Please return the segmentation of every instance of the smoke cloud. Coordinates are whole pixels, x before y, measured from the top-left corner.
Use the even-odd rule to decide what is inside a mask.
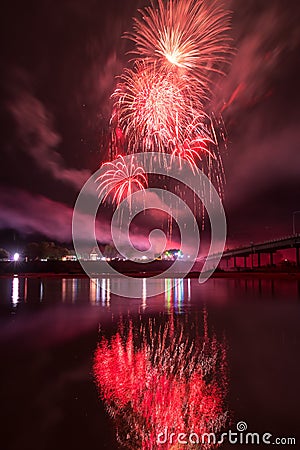
[[[50,173],[53,178],[62,181],[76,189],[80,189],[91,174],[88,170],[79,170],[65,167],[63,159],[59,152],[55,149],[61,144],[61,139],[57,132],[54,130],[50,116],[43,104],[29,92],[23,91],[18,93],[15,99],[8,103],[8,108],[15,121],[18,137],[23,150],[32,158],[37,166],[44,171]]]

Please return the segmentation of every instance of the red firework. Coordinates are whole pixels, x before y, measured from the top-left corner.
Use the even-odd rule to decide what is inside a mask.
[[[230,13],[224,9],[222,0],[156,0],[151,0],[151,5],[140,11],[143,17],[134,19],[134,32],[126,35],[136,43],[134,53],[136,58],[131,69],[125,69],[113,94],[114,106],[111,124],[113,124],[111,157],[122,149],[129,153],[142,151],[167,152],[187,162],[193,171],[201,164],[201,169],[218,184],[219,192],[222,192],[224,173],[216,135],[209,116],[205,113],[216,72],[222,73],[231,51],[227,34],[229,27]],[[122,168],[120,164],[108,163],[108,173],[100,177],[99,195],[105,192],[104,199],[113,191],[113,201],[119,203],[125,196],[130,196],[133,190],[142,189],[148,184],[142,167],[129,173],[126,166]]]
[[[125,70],[125,72],[120,78],[121,80],[112,96],[115,101],[115,109],[120,126],[123,130],[128,139],[130,148],[134,150],[141,150],[161,151],[165,151],[168,143],[174,134],[176,129],[184,125],[186,118],[192,114],[191,101],[187,88],[187,80],[183,77],[178,77],[169,72],[160,69],[155,65],[151,66],[143,62],[138,62],[132,70]]]
[[[203,156],[208,156],[213,159],[217,159],[214,153],[210,148],[216,147],[217,142],[213,140],[209,133],[208,128],[204,126],[202,121],[195,120],[184,128],[177,128],[173,137],[169,140],[168,147],[171,152],[172,158],[178,157],[181,160],[185,160],[190,166],[193,171],[196,169],[198,161],[202,161]]]
[[[223,2],[219,0],[171,0],[167,2],[157,0],[157,3],[152,0],[151,5],[140,11],[142,18],[134,18],[134,33],[128,33],[127,36],[136,43],[136,48],[133,52],[137,58],[153,62],[157,62],[161,65],[173,70],[186,71],[196,78],[198,82],[205,90],[209,90],[209,78],[215,72],[222,72],[222,66],[227,62],[230,51],[229,40],[226,33],[229,28],[230,16],[223,6]]]
[[[120,204],[124,198],[128,198],[130,204],[131,206],[131,195],[138,190],[144,191],[148,184],[147,176],[144,170],[141,166],[137,166],[134,160],[134,155],[131,155],[130,162],[126,161],[123,156],[119,155],[115,161],[106,163],[101,166],[106,171],[95,180],[100,183],[97,189],[99,192],[98,196],[102,199],[103,203],[112,193],[112,201]]]

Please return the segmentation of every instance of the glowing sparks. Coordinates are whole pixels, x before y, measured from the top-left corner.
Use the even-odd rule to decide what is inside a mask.
[[[167,60],[173,65],[175,65],[180,66],[179,59],[179,54],[175,52],[174,52],[170,54],[166,53],[166,55],[165,55]]]
[[[96,183],[98,180],[99,184],[97,189],[99,192],[99,197],[101,197],[103,202],[112,194],[112,201],[120,204],[124,198],[128,198],[130,203],[131,194],[139,190],[145,190],[148,184],[147,177],[143,168],[135,164],[134,156],[132,156],[130,165],[126,164],[123,156],[119,156],[115,162],[111,162],[105,163],[102,167],[106,168],[105,172],[97,178]]]

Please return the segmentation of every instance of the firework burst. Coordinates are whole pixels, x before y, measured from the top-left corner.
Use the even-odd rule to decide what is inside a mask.
[[[165,151],[168,143],[175,133],[178,128],[183,125],[188,116],[192,114],[192,106],[191,97],[187,91],[189,85],[184,77],[178,77],[170,72],[166,72],[155,65],[149,65],[144,62],[138,62],[132,70],[125,70],[125,72],[120,78],[120,82],[112,97],[115,101],[115,110],[118,117],[118,122],[128,139],[130,148],[135,149],[151,150]]]
[[[171,152],[172,158],[178,157],[180,161],[185,160],[190,166],[193,172],[197,166],[197,162],[202,161],[202,157],[211,157],[212,159],[216,159],[213,148],[217,146],[217,142],[213,140],[213,138],[210,133],[207,126],[204,126],[202,116],[200,121],[196,119],[184,127],[177,128],[175,133],[168,143],[168,148]]]
[[[167,152],[172,147],[186,147],[188,139],[192,140],[190,148],[200,147],[194,143],[213,142],[213,138],[210,134],[206,122],[210,121],[203,111],[201,97],[197,91],[197,83],[193,83],[185,75],[179,76],[169,71],[159,68],[156,64],[150,65],[144,62],[137,62],[133,69],[125,70],[115,91],[112,96],[115,102],[112,120],[122,129],[128,140],[129,148],[134,151],[158,151]],[[206,148],[202,144],[201,151]]]
[[[130,164],[126,163],[123,156],[119,156],[115,162],[110,162],[103,164],[102,168],[106,169],[104,173],[97,178],[95,182],[99,182],[97,189],[99,192],[99,197],[102,197],[102,202],[106,201],[109,196],[112,195],[112,202],[120,204],[123,199],[127,198],[131,206],[131,195],[135,192],[139,190],[143,191],[147,188],[148,182],[146,174],[144,170],[141,166],[137,166],[134,160],[134,156],[131,157]]]
[[[194,173],[199,166],[213,183],[217,183],[219,194],[223,194],[224,173],[219,146],[224,138],[215,130],[211,113],[207,114],[212,86],[217,74],[223,73],[231,52],[228,34],[230,14],[224,9],[223,0],[151,0],[150,6],[140,11],[141,17],[134,19],[133,32],[126,35],[136,44],[133,53],[135,58],[130,69],[125,69],[112,96],[114,104],[111,122],[111,133],[110,158],[119,153],[150,152],[158,152],[161,163],[164,164],[164,153],[171,154],[174,161],[179,159],[188,163]],[[106,164],[107,173],[99,178],[99,195],[104,194],[104,201],[112,194],[112,201],[119,204],[124,197],[129,197],[134,190],[143,190],[148,183],[144,170],[133,166],[129,169],[119,162]]]
[[[133,52],[136,58],[158,63],[163,66],[180,72],[187,71],[196,78],[198,83],[206,90],[208,89],[209,79],[216,72],[223,72],[222,68],[227,61],[230,51],[229,40],[226,33],[229,28],[229,13],[224,9],[220,0],[184,0],[172,0],[165,2],[158,0],[157,5],[152,0],[151,6],[139,11],[142,17],[134,19],[134,32],[126,35],[136,44]]]

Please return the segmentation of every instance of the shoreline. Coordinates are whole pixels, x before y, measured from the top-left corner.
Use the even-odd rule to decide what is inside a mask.
[[[249,271],[237,272],[233,271],[227,272],[216,271],[209,277],[213,279],[221,278],[228,279],[267,279],[296,280],[300,280],[300,272],[295,271],[291,272],[286,272],[280,271],[276,272],[260,271]],[[90,278],[86,273],[72,273],[68,272],[64,273],[44,272],[23,272],[17,273],[12,272],[8,273],[4,273],[0,274],[0,279],[19,277],[17,278],[49,278],[58,279],[67,278],[72,279],[76,278],[79,279]],[[186,275],[178,273],[176,274],[169,274],[165,277],[163,273],[155,272],[128,272],[120,273],[120,275],[125,275],[132,278],[148,278],[150,279],[156,276],[163,278],[179,278],[194,279],[199,277],[200,272],[193,271]],[[108,273],[99,273],[94,276],[95,279],[100,278],[118,278],[118,275],[112,275]]]

